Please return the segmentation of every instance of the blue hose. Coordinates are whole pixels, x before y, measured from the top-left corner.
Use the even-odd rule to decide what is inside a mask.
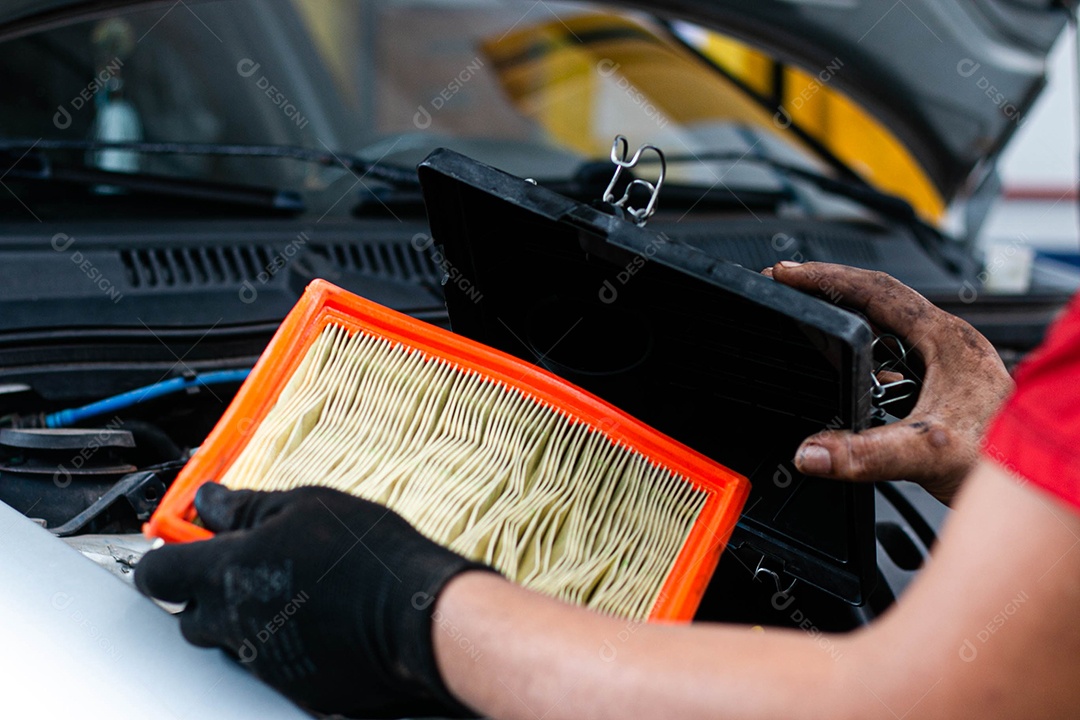
[[[45,425],[49,428],[59,428],[72,426],[84,420],[100,415],[114,413],[152,399],[196,387],[207,387],[211,385],[243,382],[251,371],[246,369],[208,372],[191,378],[182,377],[174,378],[123,393],[76,408],[61,410],[45,416]]]

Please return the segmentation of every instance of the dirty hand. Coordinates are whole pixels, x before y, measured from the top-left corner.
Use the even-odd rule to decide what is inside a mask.
[[[813,263],[781,263],[763,272],[774,280],[809,293],[826,293],[839,304],[861,312],[883,332],[895,334],[920,355],[926,368],[918,402],[906,418],[892,424],[856,433],[849,431],[825,431],[807,438],[796,452],[795,466],[806,474],[846,480],[881,480],[904,479],[919,483],[942,502],[949,503],[977,458],[984,428],[1013,388],[1013,382],[993,346],[968,323],[937,308],[925,298],[887,274],[833,264]]]
[[[382,506],[327,488],[308,487],[285,492],[230,491],[214,482],[201,487],[194,503],[204,524],[219,535],[209,540],[161,548],[147,553],[136,568],[135,583],[143,593],[167,601],[188,603],[179,620],[183,635],[195,645],[224,648],[271,685],[311,709],[354,716],[471,715],[444,687],[433,652],[432,619],[435,597],[455,575],[473,569],[485,569],[424,538],[400,516]]]

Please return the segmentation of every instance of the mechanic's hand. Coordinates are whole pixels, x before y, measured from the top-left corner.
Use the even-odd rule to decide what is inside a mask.
[[[188,602],[179,620],[182,633],[192,644],[226,649],[267,682],[310,709],[363,717],[398,717],[404,715],[472,715],[449,693],[438,674],[433,649],[432,613],[438,593],[456,574],[485,567],[471,562],[423,537],[399,515],[379,505],[327,488],[306,487],[286,492],[231,491],[215,483],[207,483],[197,492],[195,507],[206,526],[220,535],[210,540],[166,547],[147,553],[136,568],[135,583],[143,593],[170,602]]]
[[[806,474],[848,480],[882,480],[905,479],[917,482],[944,503],[949,503],[976,460],[985,426],[1012,389],[1014,384],[993,346],[968,323],[941,310],[913,290],[884,273],[856,269],[840,265],[813,262],[804,264],[780,263],[763,272],[779,282],[810,293],[825,294],[832,300],[862,313],[883,332],[893,333],[921,355],[926,369],[918,402],[906,418],[892,424],[856,433],[849,431],[825,431],[807,438],[796,453],[795,466]],[[898,379],[897,375],[879,379],[889,381]]]

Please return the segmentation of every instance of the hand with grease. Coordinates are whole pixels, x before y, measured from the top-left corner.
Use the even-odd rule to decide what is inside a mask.
[[[986,425],[1013,388],[1012,380],[994,347],[968,323],[936,307],[922,296],[885,273],[852,268],[835,264],[782,262],[762,272],[778,282],[809,293],[827,291],[831,299],[862,314],[881,331],[894,334],[920,355],[925,367],[922,387],[918,401],[906,418],[892,424],[859,432],[830,429],[807,438],[796,452],[795,466],[806,474],[850,481],[871,481],[905,479],[918,483],[944,503],[949,503],[979,456],[979,444]],[[891,372],[882,382],[897,380],[900,376]]]

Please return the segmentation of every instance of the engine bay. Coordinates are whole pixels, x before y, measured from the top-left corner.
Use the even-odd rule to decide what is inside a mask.
[[[425,224],[371,220],[363,228],[330,222],[314,227],[290,222],[253,223],[242,231],[212,223],[183,223],[153,243],[115,227],[88,225],[63,252],[51,246],[55,233],[6,239],[23,247],[23,265],[5,265],[0,273],[25,280],[4,286],[0,351],[0,498],[117,576],[129,581],[135,561],[150,547],[140,530],[176,473],[209,433],[301,290],[313,277],[322,277],[383,304],[440,326],[449,326],[441,286],[453,276],[440,246],[432,242]],[[889,482],[876,489],[878,582],[865,603],[855,606],[807,584],[794,585],[773,566],[725,553],[696,618],[843,632],[861,626],[888,607],[917,572],[946,511],[913,484]],[[709,240],[709,250],[750,266],[764,266],[785,258],[791,248],[763,241],[739,229],[699,220],[680,232]],[[848,227],[842,259],[817,235],[799,239],[803,251],[856,264],[860,258],[903,255],[902,242],[877,229]],[[81,263],[89,263],[124,296],[117,304],[95,283]],[[31,269],[62,275],[63,282],[25,283]],[[909,282],[933,283],[916,275]],[[80,264],[67,255],[82,252]]]

